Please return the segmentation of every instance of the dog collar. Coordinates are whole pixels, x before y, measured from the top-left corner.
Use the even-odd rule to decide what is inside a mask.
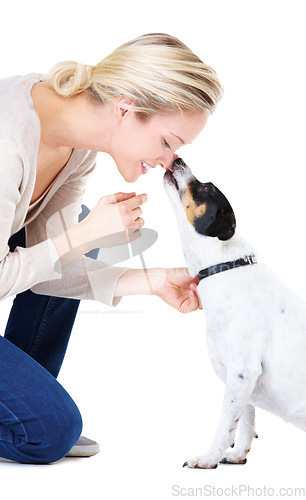
[[[200,282],[203,278],[205,278],[218,273],[238,267],[248,265],[252,265],[258,262],[257,261],[256,256],[252,254],[236,260],[222,263],[200,270],[197,276]]]

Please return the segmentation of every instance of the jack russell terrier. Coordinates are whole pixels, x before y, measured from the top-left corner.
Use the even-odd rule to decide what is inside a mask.
[[[250,244],[235,233],[236,221],[231,205],[219,189],[211,183],[200,183],[180,157],[164,175],[164,187],[176,214],[184,254],[190,275],[199,278],[198,292],[206,314],[206,321],[208,352],[215,372],[225,384],[223,407],[217,430],[210,449],[205,455],[192,458],[183,464],[193,468],[216,468],[219,463],[244,464],[253,439],[257,437],[254,424],[256,406],[274,414],[306,431],[306,303],[285,286],[264,263],[258,263]],[[239,425],[239,437],[233,442]]]

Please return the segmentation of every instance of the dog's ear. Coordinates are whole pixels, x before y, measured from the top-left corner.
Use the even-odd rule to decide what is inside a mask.
[[[212,237],[216,237],[220,240],[224,241],[229,239],[233,236],[235,232],[236,224],[235,217],[233,211],[228,212],[224,213],[221,209],[217,214],[215,221],[209,225],[205,231],[205,235]]]

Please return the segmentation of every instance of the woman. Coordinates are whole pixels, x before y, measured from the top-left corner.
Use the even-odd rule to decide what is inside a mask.
[[[181,312],[194,311],[200,306],[196,292],[197,280],[189,275],[186,269],[159,269],[139,270],[108,266],[86,254],[109,243],[108,237],[122,234],[131,239],[136,238],[143,223],[141,206],[146,200],[146,194],[122,193],[103,197],[87,216],[79,221],[82,197],[88,175],[94,170],[97,151],[104,151],[112,156],[120,173],[127,182],[134,182],[151,167],[167,169],[171,166],[176,148],[192,141],[204,127],[221,94],[221,86],[215,73],[177,39],[165,34],[153,34],[142,36],[118,48],[94,67],[71,62],[59,63],[45,76],[35,73],[0,80],[0,166],[1,170],[0,205],[0,262],[1,266],[0,299],[16,294],[4,336],[0,338],[0,457],[23,463],[51,463],[67,455],[92,455],[98,451],[98,444],[80,436],[82,424],[79,412],[75,404],[56,379],[61,365],[80,300],[96,300],[115,307],[124,295],[154,293]]]

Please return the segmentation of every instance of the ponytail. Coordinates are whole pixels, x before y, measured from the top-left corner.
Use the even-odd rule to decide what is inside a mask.
[[[80,93],[91,87],[92,83],[92,66],[83,64],[73,61],[65,61],[57,64],[52,68],[46,76],[44,81],[48,83],[48,86],[54,90],[60,95],[68,98]]]

